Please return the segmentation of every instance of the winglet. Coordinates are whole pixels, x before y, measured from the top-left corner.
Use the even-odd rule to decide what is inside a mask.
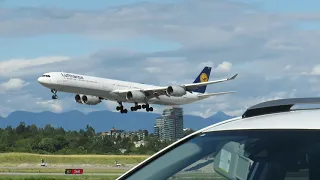
[[[228,80],[232,80],[236,78],[238,74],[233,75],[232,77],[228,78]]]

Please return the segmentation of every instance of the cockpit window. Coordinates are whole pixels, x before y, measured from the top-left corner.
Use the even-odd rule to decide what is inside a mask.
[[[50,75],[42,75],[42,77],[50,77]]]

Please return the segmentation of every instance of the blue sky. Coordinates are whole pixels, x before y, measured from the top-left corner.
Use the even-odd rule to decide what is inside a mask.
[[[4,60],[14,58],[30,58],[40,56],[51,56],[55,54],[74,56],[86,54],[104,48],[125,48],[140,52],[149,52],[174,49],[179,48],[180,46],[179,42],[158,40],[151,37],[138,38],[120,41],[100,40],[84,37],[80,35],[56,34],[52,34],[40,35],[28,37],[6,38],[0,38],[0,60]],[[179,3],[179,0],[150,0],[146,1],[134,0],[123,0],[111,1],[99,0],[92,2],[88,1],[68,0],[70,1],[60,0],[53,1],[49,0],[30,0],[26,1],[16,0],[11,0],[3,2],[2,6],[10,8],[25,7],[54,7],[75,10],[99,10],[112,7],[146,2],[165,3],[169,2]],[[272,12],[318,12],[320,9],[320,1],[314,0],[305,1],[295,0],[284,0],[280,1],[276,0],[271,0],[267,1],[261,0],[233,0],[250,4],[255,4],[261,9]],[[319,22],[312,21],[297,23],[297,27],[308,30],[318,29],[320,26]]]
[[[218,97],[185,107],[187,113],[206,116],[221,110],[233,115],[238,114],[246,107],[263,100],[282,97],[319,95],[320,87],[318,77],[320,73],[319,53],[320,43],[319,27],[320,13],[320,1],[278,0],[265,1],[261,0],[185,0],[151,0],[147,1],[131,0],[108,1],[104,0],[89,1],[69,0],[30,0],[26,1],[16,0],[5,0],[0,5],[3,9],[0,14],[0,98],[5,100],[0,105],[0,115],[4,116],[17,109],[32,111],[52,110],[61,111],[76,109],[86,111],[109,109],[114,110],[115,104],[110,102],[93,107],[74,105],[72,94],[63,94],[59,100],[54,102],[50,100],[51,92],[38,85],[35,79],[44,72],[61,70],[113,78],[163,85],[192,82],[204,65],[213,66],[212,79],[223,78],[239,72],[238,81],[209,87],[208,92],[214,92],[236,90],[238,95]],[[23,102],[30,103],[28,107],[22,106]],[[161,108],[157,107],[157,112],[161,112]]]
[[[61,34],[52,33],[44,35],[39,35],[28,37],[6,38],[0,37],[0,60],[2,60],[25,57],[26,58],[30,58],[40,56],[52,56],[55,54],[74,56],[82,55],[105,48],[122,48],[140,52],[149,52],[167,50],[179,48],[180,44],[177,42],[158,40],[151,37],[144,37],[125,40],[114,40],[116,41],[94,39],[74,34]],[[39,8],[44,7],[53,7],[65,9],[88,10],[98,10],[125,5],[129,5],[135,3],[143,2],[145,1],[133,0],[122,0],[112,1],[98,0],[93,3],[90,1],[84,1],[72,0],[68,1],[62,0],[53,1],[49,0],[30,0],[26,1],[16,0],[12,0],[8,1],[4,1],[3,6],[8,8],[31,7],[35,7]],[[150,0],[146,2],[172,2],[172,0]],[[178,0],[173,2],[179,2]]]
[[[273,12],[318,12],[320,8],[320,1],[314,0],[303,0],[305,1],[299,0],[271,0],[265,1],[267,0],[234,0],[236,1],[250,3],[257,4],[262,9]]]
[[[158,40],[154,40],[151,38],[142,38],[129,40],[115,41],[96,40],[76,35],[54,34],[48,35],[40,35],[32,37],[18,38],[0,38],[0,60],[5,60],[15,58],[33,58],[39,56],[53,56],[57,54],[68,56],[72,56],[85,55],[103,48],[118,48],[129,49],[140,52],[149,52],[165,50],[175,49],[180,47],[179,43]]]
[[[180,47],[179,42],[158,39],[150,37],[143,37],[126,40],[116,40],[112,41],[108,40],[98,40],[74,34],[67,34],[52,33],[44,35],[39,35],[28,37],[24,37],[8,38],[0,37],[0,60],[2,60],[25,57],[26,58],[30,58],[40,56],[51,56],[55,54],[70,56],[75,56],[82,55],[105,48],[122,48],[140,52],[150,52],[176,49]],[[35,7],[39,8],[44,7],[54,7],[75,10],[98,10],[125,5],[148,2],[163,3],[179,3],[179,0],[150,0],[146,1],[134,0],[124,0],[112,1],[98,0],[93,3],[88,1],[69,0],[71,1],[59,0],[54,1],[48,0],[30,0],[26,1],[16,0],[11,0],[3,2],[2,6],[10,8],[27,7]],[[273,0],[266,1],[262,0],[233,0],[237,2],[244,2],[250,4],[255,4],[259,8],[271,12],[316,12],[320,10],[320,1],[312,0],[307,1],[293,0],[285,0],[281,1]],[[318,29],[320,26],[319,22],[311,21],[297,23],[298,28],[309,30]]]
[[[145,2],[176,2],[180,0],[149,0],[145,1],[137,0],[119,0],[115,1],[95,0],[94,2],[90,1],[85,1],[71,0],[67,1],[63,0],[57,0],[53,1],[49,0],[30,0],[26,1],[16,0],[11,0],[9,1],[5,1],[4,4],[5,7],[27,7],[25,6],[34,7],[49,6],[70,9],[71,9],[94,10],[117,6],[126,5],[134,3]]]

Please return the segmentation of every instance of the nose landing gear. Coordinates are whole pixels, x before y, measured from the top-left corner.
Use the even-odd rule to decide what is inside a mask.
[[[58,92],[54,89],[51,89],[51,92],[55,95],[52,95],[52,99],[58,99],[58,97],[56,93]]]

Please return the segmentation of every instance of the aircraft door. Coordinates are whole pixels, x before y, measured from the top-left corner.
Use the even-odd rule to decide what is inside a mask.
[[[63,80],[63,85],[67,84],[68,79],[64,77]]]
[[[67,78],[66,77],[62,75],[63,76],[57,77],[57,83],[63,85],[67,84]]]
[[[57,83],[63,85],[64,83],[64,77],[57,77]]]

